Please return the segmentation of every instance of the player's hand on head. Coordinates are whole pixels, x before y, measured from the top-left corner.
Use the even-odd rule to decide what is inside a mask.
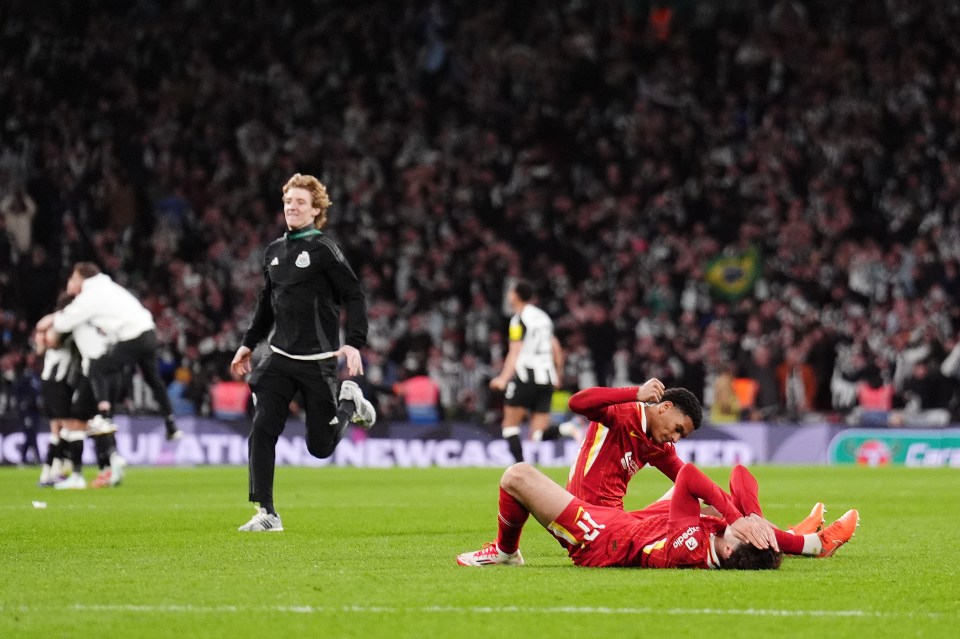
[[[729,525],[728,527],[733,536],[742,543],[747,543],[761,549],[772,547],[776,550],[778,549],[771,527],[765,520],[747,517],[741,517]]]
[[[759,524],[769,544],[774,550],[779,552],[779,549],[775,533],[776,528],[774,524],[760,515],[755,513],[753,513],[748,517]]]
[[[651,378],[638,388],[637,400],[643,402],[659,402],[661,399],[665,390],[664,384],[658,378]]]
[[[359,350],[353,346],[345,345],[333,353],[338,358],[345,358],[348,376],[364,375],[362,360]]]

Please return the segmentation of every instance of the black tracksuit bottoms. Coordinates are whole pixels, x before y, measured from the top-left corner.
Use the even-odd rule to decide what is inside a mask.
[[[313,361],[295,360],[272,352],[260,362],[248,380],[254,396],[255,410],[249,442],[249,498],[251,502],[272,503],[277,441],[285,426],[290,404],[297,392],[301,392],[306,418],[306,445],[310,454],[318,458],[326,458],[332,454],[343,435],[355,408],[352,402],[345,402],[338,407],[336,396],[337,380],[335,358]]]

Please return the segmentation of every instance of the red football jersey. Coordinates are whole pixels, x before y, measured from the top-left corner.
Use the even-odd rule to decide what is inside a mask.
[[[598,387],[578,392],[570,401],[571,409],[591,420],[576,460],[571,469],[566,488],[573,495],[590,504],[622,509],[628,483],[634,474],[647,464],[657,467],[673,482],[683,464],[672,443],[657,444],[646,435],[646,417],[642,403],[635,401],[637,388],[614,389]]]
[[[566,549],[576,565],[593,567],[718,568],[719,563],[714,546],[714,536],[723,532],[728,524],[741,516],[730,499],[700,471],[689,464],[679,476],[672,499],[656,503],[641,511],[625,512],[616,508],[595,506],[575,498],[548,528]],[[725,519],[700,515],[699,498],[714,500]]]

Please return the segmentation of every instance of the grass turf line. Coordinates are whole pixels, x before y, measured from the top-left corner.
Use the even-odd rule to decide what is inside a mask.
[[[286,529],[283,533],[242,534],[235,531],[253,512],[245,501],[246,475],[244,468],[209,467],[189,469],[132,469],[124,486],[113,490],[57,491],[36,489],[34,470],[0,468],[0,552],[6,577],[0,582],[0,637],[189,637],[288,636],[296,632],[325,637],[493,637],[521,633],[530,637],[566,634],[693,637],[710,627],[728,637],[778,632],[790,637],[951,636],[960,621],[960,569],[953,555],[960,542],[960,515],[952,504],[960,484],[957,469],[755,467],[767,517],[785,527],[802,518],[817,499],[828,504],[827,520],[858,507],[864,524],[853,541],[828,560],[788,559],[779,572],[763,573],[575,569],[551,536],[531,520],[520,545],[529,564],[521,568],[467,569],[453,564],[456,553],[477,548],[495,536],[498,469],[419,469],[279,468],[277,476],[277,506]],[[658,497],[670,484],[656,470],[645,469],[633,480],[626,507],[639,508]],[[706,469],[724,487],[728,469]],[[549,475],[562,482],[566,469],[548,469]],[[47,509],[34,509],[33,500],[46,501]]]

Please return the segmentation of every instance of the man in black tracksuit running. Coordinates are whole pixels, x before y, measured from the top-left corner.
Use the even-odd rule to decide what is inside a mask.
[[[306,444],[309,452],[320,459],[331,455],[350,422],[369,429],[377,418],[371,403],[364,398],[358,384],[347,379],[336,395],[337,360],[344,356],[349,376],[364,374],[358,349],[365,344],[368,327],[363,287],[336,243],[319,229],[325,224],[330,201],[325,188],[314,176],[295,174],[283,188],[284,213],[289,232],[269,245],[264,258],[265,285],[260,294],[254,318],[230,366],[240,377],[251,371],[251,352],[268,334],[271,353],[260,362],[249,379],[256,407],[249,442],[249,499],[260,504],[257,513],[239,531],[282,531],[282,523],[274,508],[273,495],[276,444],[285,424],[290,404],[299,389],[302,394],[306,416]],[[340,305],[346,308],[345,345],[339,346]]]

